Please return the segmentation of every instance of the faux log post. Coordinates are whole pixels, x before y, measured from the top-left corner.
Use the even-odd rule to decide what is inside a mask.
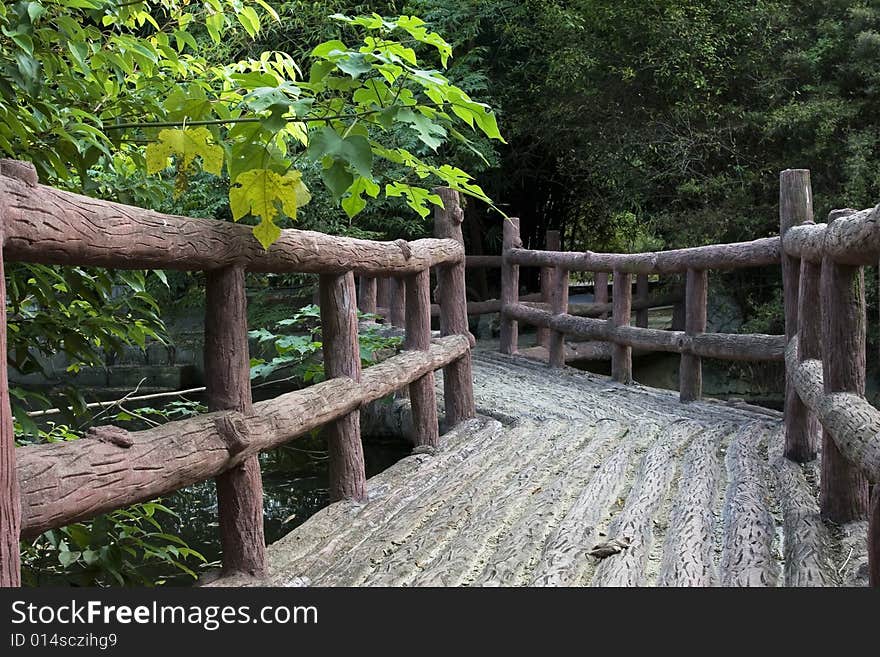
[[[800,264],[798,303],[798,323],[797,332],[798,338],[799,362],[811,359],[822,360],[822,325],[820,299],[821,266],[803,259]],[[804,463],[815,459],[821,439],[822,427],[817,417],[804,405],[804,416],[791,423],[796,429],[786,433],[785,456],[792,461]]]
[[[430,295],[430,275],[428,269],[405,278],[406,292],[406,333],[405,350],[426,351],[430,348],[431,334]],[[438,424],[434,372],[429,372],[409,385],[413,422],[413,441],[415,445],[426,445],[434,447],[439,446],[439,429]]]
[[[550,267],[542,267],[540,273],[541,294],[543,303],[552,304],[555,287],[553,278],[556,272],[556,268]],[[545,249],[551,251],[556,251],[560,250],[560,232],[557,230],[547,230],[545,238]],[[543,327],[538,327],[536,334],[536,344],[550,349],[551,341],[550,330]]]
[[[568,305],[569,271],[562,269],[557,269],[553,276],[554,287],[552,297],[552,312],[557,315],[566,313]],[[565,355],[564,351],[565,333],[557,331],[551,331],[549,354],[549,363],[551,367],[558,368],[564,367],[565,363]]]
[[[377,287],[377,291],[376,295],[377,301],[377,307],[389,309],[390,303],[390,278],[386,277],[380,277],[376,279]]]
[[[780,172],[779,210],[780,214],[780,235],[783,239],[786,232],[794,226],[813,222],[813,205],[809,169],[790,169]],[[799,461],[809,460],[811,452],[811,443],[814,439],[810,434],[812,422],[809,417],[809,411],[797,394],[787,373],[786,378],[784,412],[785,434],[785,454],[788,458]],[[798,259],[788,255],[783,251],[781,258],[783,286],[786,341],[798,334],[798,303],[799,293],[800,263]]]
[[[20,495],[16,462],[14,435],[8,385],[6,351],[7,338],[6,329],[6,295],[2,251],[0,249],[0,352],[3,356],[0,360],[0,587],[20,587],[20,546],[19,541],[21,517]],[[0,208],[4,200],[0,199]]]
[[[649,295],[649,285],[648,274],[638,274],[636,281],[636,299],[641,302],[647,302]],[[648,307],[637,309],[636,316],[636,327],[648,328]]]
[[[594,302],[598,304],[604,304],[608,303],[608,285],[609,281],[607,272],[594,272]],[[598,318],[603,319],[607,319],[607,314],[603,314]]]
[[[685,308],[685,331],[687,335],[694,336],[705,332],[707,317],[707,306],[708,272],[704,270],[688,270],[686,277]],[[687,402],[698,400],[702,397],[702,374],[701,357],[690,353],[683,353],[680,360],[680,402]]]
[[[822,262],[820,289],[821,299],[824,389],[826,393],[850,392],[864,397],[866,373],[866,321],[864,275],[862,268],[837,264],[827,255]],[[823,434],[822,465],[820,493],[820,508],[823,515],[834,522],[841,523],[868,517],[868,483],[863,474],[843,457],[827,429]],[[828,221],[829,226],[835,218],[833,212]]]
[[[360,382],[361,366],[357,324],[355,285],[353,272],[340,275],[320,275],[322,337],[324,365],[327,378],[346,377]],[[361,442],[359,409],[327,425],[326,429],[329,457],[330,494],[331,501],[345,499],[366,500],[367,492],[363,450]]]
[[[226,267],[221,269],[206,272],[206,301],[204,357],[207,407],[209,411],[232,410],[248,413],[252,412],[244,269],[240,267]],[[224,573],[240,573],[260,576],[266,573],[266,561],[263,519],[263,489],[258,456],[253,456],[216,477],[220,529]],[[234,451],[248,436],[236,436],[233,429],[230,433],[229,450]]]
[[[442,336],[461,334],[469,337],[472,347],[475,342],[469,332],[467,312],[465,261],[456,264],[438,267],[436,297],[440,310],[440,330]],[[446,426],[450,428],[476,415],[475,408],[471,355],[470,351],[464,356],[445,367],[443,377]],[[460,203],[458,192],[444,187],[440,187],[433,190],[443,200],[443,207],[436,206],[434,217],[434,229],[435,237],[455,240],[463,244],[462,223],[464,216]]]
[[[616,271],[613,275],[612,301],[613,305],[613,313],[611,321],[615,327],[628,326],[631,322],[632,284],[632,274]],[[614,343],[612,350],[612,377],[615,381],[627,384],[632,383],[632,347]]]
[[[500,352],[506,354],[516,354],[518,349],[518,322],[505,316],[504,307],[518,302],[519,294],[519,266],[510,263],[505,260],[502,265],[501,295],[502,309],[500,321]],[[520,225],[519,218],[510,217],[503,220],[503,253],[505,257],[510,249],[521,248],[522,244],[520,237]]]
[[[392,277],[389,282],[389,320],[392,325],[401,328],[405,328],[405,283],[403,278],[397,277]]]
[[[361,276],[359,283],[359,297],[358,295],[359,310],[363,313],[375,314],[377,306],[377,283],[376,278],[368,276]]]
[[[869,580],[869,585],[873,587],[880,587],[880,484],[875,484],[872,488],[869,517],[868,546]]]

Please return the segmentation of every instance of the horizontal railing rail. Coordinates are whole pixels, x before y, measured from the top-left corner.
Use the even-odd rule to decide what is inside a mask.
[[[9,261],[131,269],[211,270],[227,266],[243,266],[247,271],[282,273],[291,272],[329,274],[351,271],[358,275],[404,275],[440,265],[454,264],[464,259],[463,244],[451,239],[423,239],[412,241],[382,242],[333,236],[311,231],[283,229],[279,238],[267,251],[254,239],[251,227],[222,221],[176,216],[88,197],[0,175],[0,198],[4,199],[5,258]]]
[[[231,410],[214,412],[132,433],[116,427],[95,427],[85,439],[66,443],[55,443],[21,448],[18,461],[22,506],[21,535],[26,538],[121,507],[159,497],[213,477],[237,465],[261,451],[271,450],[351,413],[368,403],[385,397],[429,373],[465,356],[471,346],[465,336],[457,335],[436,339],[426,351],[405,351],[363,371],[360,382],[341,376],[255,404],[247,413]]]
[[[708,269],[723,270],[778,264],[780,255],[780,238],[772,237],[748,242],[714,245],[673,250],[630,254],[620,254],[585,252],[540,251],[517,248],[510,249],[504,257],[505,262],[516,265],[538,267],[557,267],[572,271],[586,271],[612,273],[619,272],[630,274],[669,274],[684,273],[691,269],[704,270]]]

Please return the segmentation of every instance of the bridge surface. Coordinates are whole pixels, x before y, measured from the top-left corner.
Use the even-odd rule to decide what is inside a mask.
[[[866,523],[835,526],[820,520],[817,500],[818,462],[801,466],[783,458],[781,413],[715,401],[680,404],[677,393],[635,385],[626,386],[571,368],[552,370],[540,363],[478,349],[473,355],[478,416],[445,435],[439,450],[413,454],[369,480],[369,503],[338,502],[322,510],[269,548],[270,584],[291,586],[480,585],[758,586],[863,585],[867,582]]]

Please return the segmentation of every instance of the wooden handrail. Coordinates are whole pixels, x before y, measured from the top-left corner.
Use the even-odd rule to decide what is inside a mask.
[[[818,417],[837,447],[845,458],[860,469],[872,483],[880,483],[880,410],[871,405],[862,395],[846,392],[825,392],[822,361],[814,358],[799,360],[799,337],[794,337],[786,347],[785,356],[786,366],[801,399]]]
[[[27,539],[42,532],[141,501],[150,500],[222,473],[261,451],[274,448],[355,411],[363,405],[382,398],[428,373],[468,356],[471,346],[466,336],[456,335],[435,339],[427,351],[405,351],[363,371],[360,383],[345,377],[335,378],[254,405],[252,414],[222,411],[180,420],[143,431],[130,432],[112,427],[101,427],[91,432],[91,436],[78,441],[23,447],[18,452],[18,470],[21,483],[22,536]]]
[[[556,314],[524,304],[513,304],[506,307],[503,312],[512,319],[533,325],[542,326],[581,340],[599,340],[633,348],[682,354],[690,354],[701,357],[740,361],[784,361],[785,336],[758,334],[738,334],[704,333],[689,336],[687,332],[643,328],[626,325],[617,326],[606,320],[578,317],[567,314]]]
[[[690,269],[726,270],[778,264],[781,252],[780,237],[770,237],[747,242],[704,246],[656,252],[629,254],[616,254],[589,252],[532,251],[520,248],[513,248],[505,252],[504,260],[512,265],[539,267],[562,267],[570,271],[616,272],[631,274],[668,274],[683,273]]]
[[[459,262],[465,258],[463,245],[453,240],[432,238],[412,241],[383,242],[332,236],[317,232],[286,229],[267,251],[253,238],[252,227],[214,220],[182,217],[92,198],[0,175],[0,198],[4,198],[5,257],[7,261],[133,269],[209,270],[231,265],[243,266],[248,271],[282,273],[287,272],[339,274],[351,271],[359,275],[385,276],[411,274],[437,265]]]
[[[832,216],[834,220],[828,224],[817,224],[797,226],[787,232],[783,241],[783,247],[786,254],[804,260],[817,263],[821,262],[824,256],[829,256],[835,263],[853,266],[874,266],[880,258],[880,205],[859,211],[848,209],[835,211]]]

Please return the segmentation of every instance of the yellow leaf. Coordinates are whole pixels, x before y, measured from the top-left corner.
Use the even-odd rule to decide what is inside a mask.
[[[230,207],[235,221],[249,214],[260,218],[261,222],[254,230],[255,236],[266,249],[280,236],[280,229],[275,225],[274,220],[278,214],[278,205],[284,214],[292,219],[296,218],[297,209],[311,201],[310,193],[302,181],[300,171],[289,171],[284,176],[267,169],[253,169],[241,173],[235,178],[234,185],[230,190]]]
[[[212,143],[213,138],[209,130],[203,127],[179,129],[164,129],[159,132],[158,141],[147,146],[146,153],[146,161],[148,173],[152,174],[160,172],[169,165],[169,160],[172,156],[176,157],[181,165],[181,170],[188,171],[197,157],[201,158],[203,170],[218,176],[221,174],[224,153],[221,146]]]

